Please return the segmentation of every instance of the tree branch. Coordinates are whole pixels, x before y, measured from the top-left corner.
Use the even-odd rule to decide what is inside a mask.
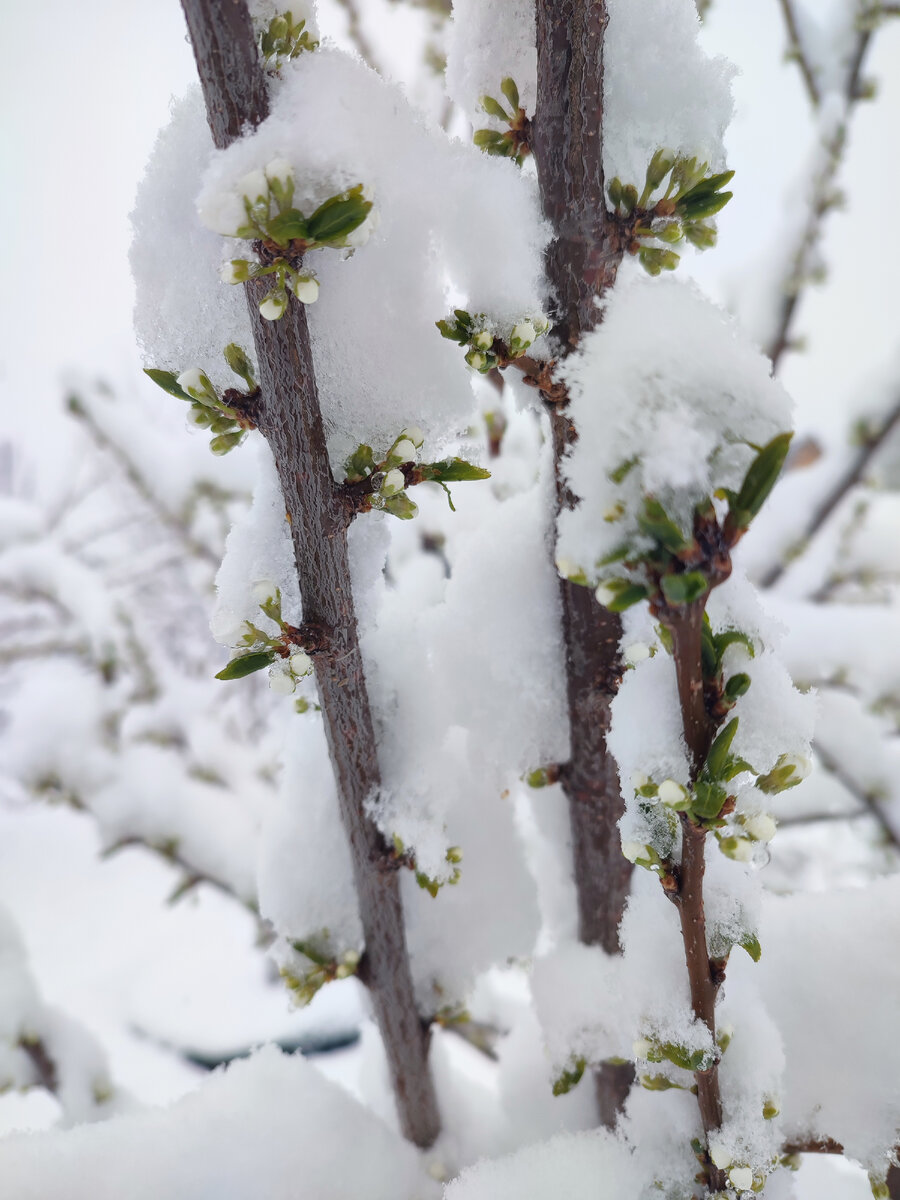
[[[305,621],[318,623],[331,631],[330,650],[315,657],[317,681],[343,821],[350,845],[359,909],[365,937],[365,974],[386,1052],[403,1134],[419,1146],[431,1146],[439,1132],[440,1120],[428,1062],[428,1033],[418,1016],[406,944],[398,876],[380,833],[366,813],[365,803],[378,793],[380,781],[374,730],[366,688],[352,593],[347,546],[348,508],[332,475],[321,414],[304,305],[291,302],[281,320],[268,322],[257,311],[264,283],[254,280],[245,285],[262,385],[258,426],[271,445],[289,516]],[[190,31],[214,140],[221,148],[237,138],[245,125],[256,126],[267,116],[268,102],[244,0],[182,0]]]
[[[815,753],[822,765],[864,808],[876,820],[886,839],[900,852],[900,829],[895,828],[878,802],[878,797],[870,789],[866,789],[845,770],[836,757],[826,750],[817,741],[813,748]],[[854,813],[847,816],[859,815]]]
[[[821,98],[814,71],[801,39],[792,0],[779,0],[789,40],[788,56],[796,61],[801,72],[811,106],[815,109],[819,107]]]
[[[851,491],[864,480],[867,471],[873,460],[900,424],[900,400],[898,400],[885,418],[878,432],[866,441],[847,470],[836,482],[810,516],[801,535],[802,543],[807,544],[817,534]],[[766,588],[774,586],[786,572],[789,563],[780,560],[764,574],[760,582],[761,587]]]
[[[603,42],[608,19],[605,0],[536,0],[538,82],[532,141],[544,212],[556,232],[545,262],[557,304],[554,331],[565,354],[576,346],[582,333],[593,328],[601,316],[595,300],[614,284],[623,251],[619,230],[607,215],[602,154],[603,86]],[[617,771],[606,745],[611,703],[621,678],[622,666],[618,649],[622,628],[620,618],[600,606],[589,589],[560,580],[571,744],[570,760],[561,769],[561,781],[569,804],[581,940],[615,954],[619,949],[618,931],[629,887],[631,864],[622,856],[617,823],[623,811]],[[543,390],[552,428],[558,511],[572,503],[562,479],[562,460],[578,435],[565,411],[565,397],[548,382]],[[613,1126],[634,1077],[629,1063],[624,1068],[605,1066],[597,1074],[598,1098],[603,1124]]]

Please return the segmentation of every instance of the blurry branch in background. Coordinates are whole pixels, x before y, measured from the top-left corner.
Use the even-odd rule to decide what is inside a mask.
[[[900,398],[889,411],[876,431],[865,437],[854,459],[847,470],[835,483],[810,516],[799,538],[800,546],[807,546],[854,488],[865,481],[866,474],[873,460],[900,424]],[[770,568],[761,578],[761,586],[765,588],[777,584],[790,565],[789,559],[784,558]]]
[[[337,4],[343,9],[347,17],[347,34],[353,45],[363,60],[374,70],[384,76],[383,69],[370,41],[362,28],[359,5],[356,0],[336,0]]]
[[[824,769],[836,779],[846,791],[852,795],[861,806],[860,810],[854,813],[844,814],[846,818],[858,816],[864,810],[875,819],[886,839],[896,850],[900,851],[900,829],[895,828],[879,802],[880,794],[876,788],[866,788],[851,776],[834,755],[822,747],[817,741],[814,745],[814,752]]]
[[[712,6],[713,0],[696,0],[696,5],[699,17],[703,20]]]
[[[858,101],[872,98],[873,88],[863,80],[862,71],[880,17],[891,14],[888,7],[876,5],[861,12],[857,19],[854,43],[847,58],[845,81],[841,93],[841,112],[837,118],[823,112],[823,93],[809,49],[803,42],[792,0],[780,0],[789,43],[786,56],[798,63],[814,116],[821,121],[821,142],[816,172],[811,182],[808,214],[781,285],[781,303],[775,330],[767,351],[776,371],[785,352],[796,347],[793,330],[799,300],[808,284],[823,282],[824,268],[816,258],[826,215],[843,203],[843,195],[836,185],[836,179],[844,158],[850,121]]]
[[[139,846],[149,851],[183,872],[183,877],[168,897],[168,904],[174,904],[201,884],[206,884],[243,906],[258,917],[258,904],[256,898],[239,895],[230,883],[201,869],[192,864],[177,843],[154,844],[145,838],[137,835],[127,835],[104,849],[101,857],[108,858],[125,849]],[[269,926],[260,920],[260,928],[267,942],[270,938]]]
[[[148,481],[124,449],[107,433],[83,399],[72,392],[66,400],[68,412],[78,420],[96,447],[110,455],[133,490],[144,503],[151,509],[161,525],[174,534],[188,554],[205,562],[217,569],[219,565],[219,555],[193,535],[186,521],[170,511],[162,502]]]

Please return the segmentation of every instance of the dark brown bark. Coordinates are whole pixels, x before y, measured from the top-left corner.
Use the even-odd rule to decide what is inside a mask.
[[[536,0],[538,75],[537,104],[531,133],[544,210],[556,233],[545,262],[555,297],[554,331],[564,354],[576,346],[582,333],[593,328],[601,316],[595,300],[614,284],[623,249],[618,228],[607,216],[602,157],[603,76],[603,40],[608,19],[604,0]],[[570,758],[560,772],[569,807],[581,940],[613,953],[619,950],[618,931],[633,869],[621,853],[617,823],[624,810],[616,768],[606,748],[611,702],[622,676],[618,648],[622,628],[620,618],[600,606],[589,589],[560,580],[571,746]],[[558,510],[578,502],[567,494],[562,479],[562,459],[577,435],[556,395],[545,392],[553,433]],[[633,1068],[603,1066],[596,1076],[602,1123],[613,1126],[633,1080]]]
[[[328,648],[313,658],[342,817],[350,845],[365,946],[361,973],[368,987],[385,1048],[402,1130],[417,1146],[430,1146],[439,1133],[440,1119],[428,1062],[428,1032],[418,1016],[406,946],[398,873],[382,837],[365,812],[365,802],[377,792],[380,782],[375,735],[369,706],[351,587],[347,543],[350,510],[332,475],[317,392],[305,308],[292,300],[280,321],[268,322],[259,315],[258,304],[266,288],[264,281],[252,281],[245,286],[262,386],[257,423],[273,452],[290,522],[305,623],[320,627]],[[183,0],[216,144],[228,144],[244,126],[257,124],[267,113],[262,73],[258,65],[246,5],[235,0]]]

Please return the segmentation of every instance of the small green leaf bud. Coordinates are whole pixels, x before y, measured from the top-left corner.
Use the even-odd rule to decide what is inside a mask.
[[[461,847],[457,846],[451,846],[447,848],[446,857],[446,861],[456,865],[462,862],[463,856]]]
[[[608,187],[608,193],[610,201],[614,210],[618,208],[622,202],[623,188],[622,182],[618,177],[614,177]]]
[[[244,431],[238,430],[231,433],[222,433],[212,439],[210,443],[210,449],[212,453],[218,456],[222,456],[238,446],[245,436]]]

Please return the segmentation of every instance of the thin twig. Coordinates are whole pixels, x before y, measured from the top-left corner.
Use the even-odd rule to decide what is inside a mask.
[[[850,492],[864,480],[867,470],[878,453],[900,424],[900,400],[898,400],[885,418],[878,432],[866,440],[847,470],[836,482],[810,516],[801,536],[801,544],[807,545],[824,525]],[[764,588],[772,587],[781,579],[790,564],[782,560],[770,567],[759,583]]]
[[[796,61],[801,72],[811,105],[815,110],[820,107],[821,98],[813,67],[801,39],[792,0],[780,0],[780,5],[789,39],[788,56]]]
[[[162,525],[174,534],[192,557],[198,558],[217,568],[219,564],[218,557],[207,545],[195,538],[186,525],[162,503],[152,487],[126,452],[101,426],[88,406],[79,397],[72,395],[68,401],[68,411],[81,422],[98,448],[107,451],[115,461],[134,490],[153,512]]]
[[[347,34],[360,56],[370,67],[381,75],[385,74],[378,61],[378,57],[362,27],[359,9],[356,0],[335,0],[347,15]]]
[[[877,793],[862,786],[842,765],[836,757],[817,742],[813,748],[816,755],[822,765],[868,812],[877,822],[887,839],[896,849],[900,851],[900,830],[894,828],[878,801]]]

